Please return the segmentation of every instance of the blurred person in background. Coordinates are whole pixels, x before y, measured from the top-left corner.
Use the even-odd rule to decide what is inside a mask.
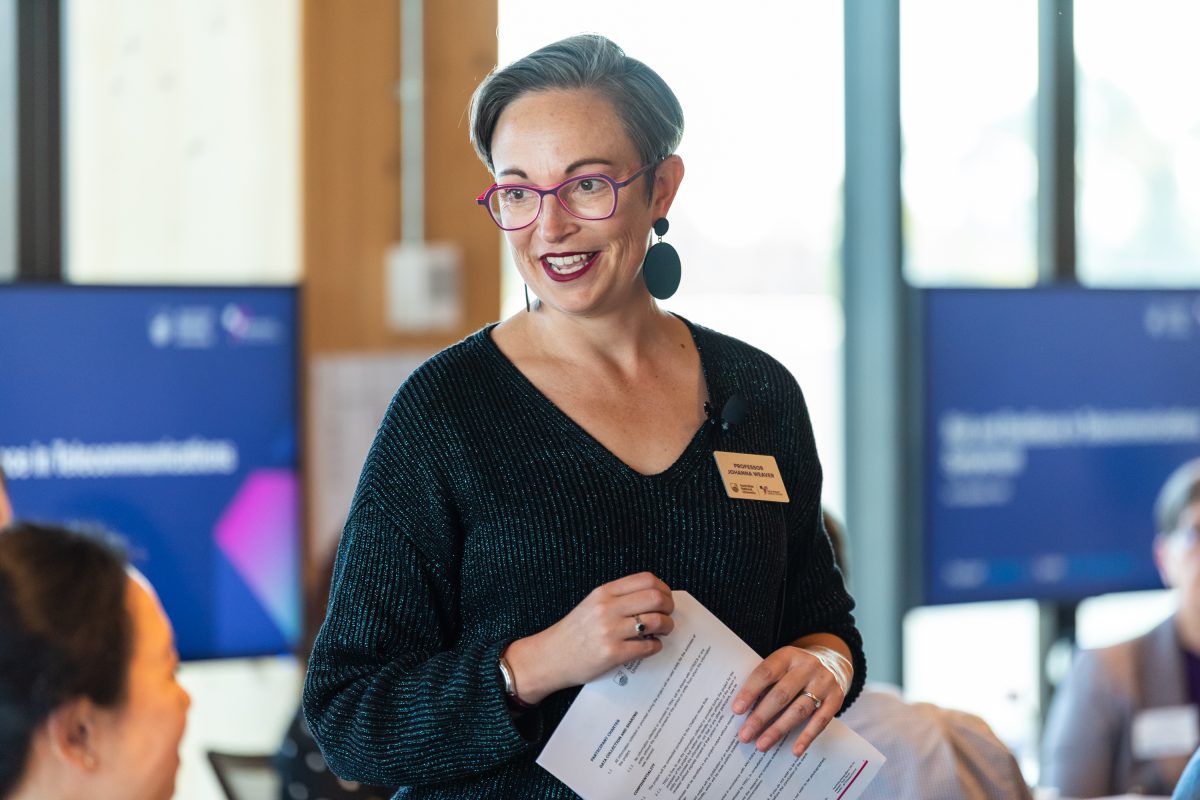
[[[906,703],[897,687],[868,682],[854,705],[842,716],[842,720],[878,749],[887,759],[876,778],[864,790],[859,800],[1029,800],[1032,795],[1013,754],[983,719],[973,714],[928,703]],[[826,509],[822,517],[843,577],[849,580],[846,533],[839,520]]]
[[[1058,789],[1063,797],[1087,798],[1128,793],[1170,795],[1197,745],[1197,704],[1200,700],[1200,457],[1178,467],[1163,484],[1153,510],[1157,532],[1152,552],[1164,584],[1175,592],[1179,605],[1173,615],[1143,636],[1113,646],[1078,652],[1068,675],[1053,697],[1043,737],[1041,785]]]
[[[0,797],[4,800],[171,800],[190,697],[175,679],[178,662],[171,627],[153,590],[141,575],[129,567],[123,551],[106,539],[57,527],[16,523],[0,531]]]

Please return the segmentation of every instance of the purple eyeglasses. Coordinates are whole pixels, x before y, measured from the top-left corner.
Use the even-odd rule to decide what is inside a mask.
[[[525,184],[494,184],[476,199],[477,204],[485,207],[496,225],[506,231],[519,230],[532,224],[540,214],[544,196],[554,195],[563,209],[579,219],[594,221],[608,219],[615,213],[619,190],[630,184],[655,167],[658,162],[643,166],[624,180],[616,180],[599,172],[572,177],[552,187],[541,187]]]

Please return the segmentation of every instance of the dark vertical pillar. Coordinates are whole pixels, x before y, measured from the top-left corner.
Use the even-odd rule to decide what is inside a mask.
[[[1073,39],[1073,0],[1039,0],[1039,71],[1037,137],[1039,177],[1038,196],[1038,257],[1039,283],[1075,281],[1077,267],[1075,198],[1076,90],[1075,61]]]
[[[17,4],[18,74],[18,277],[25,280],[60,281],[63,275],[62,252],[62,230],[61,83],[60,78],[61,6],[59,0],[22,0]]]

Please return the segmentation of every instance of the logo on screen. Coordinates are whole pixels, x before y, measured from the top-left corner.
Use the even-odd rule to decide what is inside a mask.
[[[229,303],[223,309],[221,315],[221,324],[227,335],[228,340],[233,344],[277,344],[283,340],[284,327],[278,319],[269,316],[257,314],[245,304]]]
[[[177,307],[161,307],[152,312],[147,323],[147,336],[153,346],[160,349],[170,347],[194,349],[207,349],[214,346],[216,339],[215,308],[208,306],[181,306]]]
[[[1189,338],[1197,324],[1200,324],[1200,302],[1196,303],[1191,314],[1186,301],[1176,300],[1152,302],[1147,305],[1144,317],[1145,330],[1151,338],[1164,339],[1185,340]],[[1197,317],[1193,323],[1193,316]]]

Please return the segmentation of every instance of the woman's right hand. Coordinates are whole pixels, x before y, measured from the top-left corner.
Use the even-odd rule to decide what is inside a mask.
[[[599,586],[557,623],[534,635],[512,642],[503,653],[513,674],[518,695],[525,703],[536,704],[550,694],[561,689],[586,683],[620,664],[654,655],[663,649],[657,637],[669,634],[675,625],[671,617],[674,607],[670,587],[650,572],[641,572]],[[639,633],[639,622],[645,628]]]

